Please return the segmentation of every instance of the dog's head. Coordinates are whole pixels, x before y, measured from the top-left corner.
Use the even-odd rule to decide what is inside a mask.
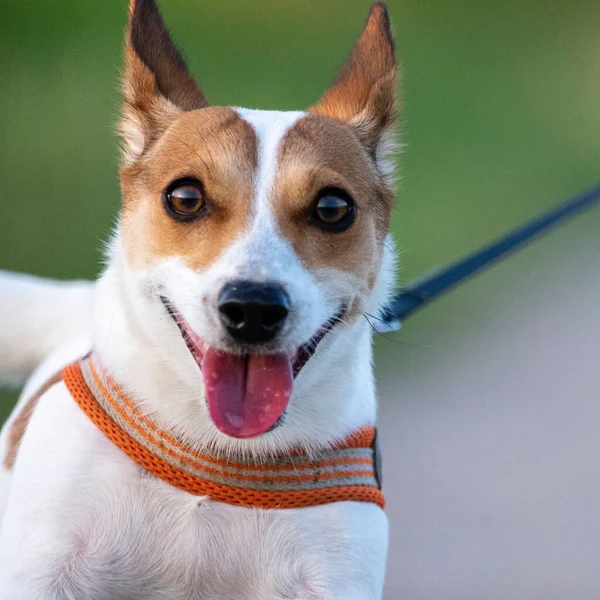
[[[379,280],[393,204],[391,185],[396,73],[396,61],[386,6],[376,3],[354,49],[330,90],[306,112],[274,112],[210,106],[191,76],[167,32],[153,0],[133,0],[127,36],[123,118],[120,125],[124,148],[121,176],[123,203],[120,227],[125,257],[146,297],[169,314],[202,373],[209,412],[215,426],[230,437],[247,438],[263,434],[278,424],[291,396],[294,378],[313,354],[319,342],[333,330],[350,326],[381,299]]]

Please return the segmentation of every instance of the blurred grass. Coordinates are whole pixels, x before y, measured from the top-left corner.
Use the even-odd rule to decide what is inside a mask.
[[[596,0],[475,1],[389,0],[403,71],[402,137],[406,145],[401,161],[401,178],[394,229],[402,251],[402,281],[456,258],[596,180],[600,175],[600,5]],[[0,167],[3,184],[0,213],[0,267],[61,278],[94,276],[100,270],[102,242],[110,232],[119,205],[117,141],[111,133],[118,114],[118,83],[126,1],[4,0],[0,7]],[[203,1],[162,0],[164,16],[212,103],[295,110],[316,101],[341,65],[365,19],[370,2],[341,0],[280,2],[273,0]],[[378,342],[380,368],[406,369],[424,356],[410,345],[434,337],[434,331],[448,327],[458,335],[499,301],[489,277],[469,285],[469,300],[461,290],[410,323],[397,338],[408,345]],[[534,264],[525,254],[512,259],[510,277],[517,287],[519,278],[552,276],[539,251]],[[8,412],[14,393],[0,393],[0,418]],[[600,221],[595,215],[587,215],[587,227],[597,230]]]

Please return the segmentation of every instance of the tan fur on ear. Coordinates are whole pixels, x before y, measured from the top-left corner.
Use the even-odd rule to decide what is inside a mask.
[[[164,130],[176,115],[182,111],[190,111],[208,106],[208,102],[188,71],[187,66],[168,33],[154,0],[131,0],[129,7],[129,25],[127,30],[125,48],[125,67],[123,81],[123,92],[124,96],[123,117],[119,129],[124,141],[124,160],[126,164],[133,164]]]
[[[395,50],[387,8],[384,3],[377,3],[372,6],[368,21],[351,54],[332,85],[323,96],[309,111],[313,113],[332,118],[352,125],[367,150],[376,160],[383,175],[387,175],[390,168],[385,162],[386,155],[393,151],[393,131],[396,115],[396,91],[397,69]]]

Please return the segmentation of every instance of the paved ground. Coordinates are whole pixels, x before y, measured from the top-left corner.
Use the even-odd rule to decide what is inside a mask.
[[[600,262],[600,236],[591,236],[577,253],[556,249],[557,269],[540,285],[523,282],[513,289],[498,289],[508,302],[494,301],[489,320],[452,348],[452,339],[444,337],[427,346],[425,360],[415,361],[420,367],[399,377],[388,370],[380,376],[381,416],[386,488],[392,531],[386,600],[535,600],[597,600],[600,596]]]

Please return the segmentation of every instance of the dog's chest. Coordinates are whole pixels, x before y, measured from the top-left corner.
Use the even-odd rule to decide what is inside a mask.
[[[198,499],[172,489],[158,481],[148,479],[132,490],[111,499],[84,528],[77,541],[80,581],[76,587],[86,594],[88,573],[94,573],[105,589],[112,584],[119,595],[128,590],[132,598],[184,600],[267,600],[290,599],[306,600],[329,597],[327,591],[335,580],[352,571],[363,555],[360,546],[350,540],[358,533],[352,530],[352,513],[358,516],[362,507],[349,504],[308,509],[263,511],[240,508]]]

